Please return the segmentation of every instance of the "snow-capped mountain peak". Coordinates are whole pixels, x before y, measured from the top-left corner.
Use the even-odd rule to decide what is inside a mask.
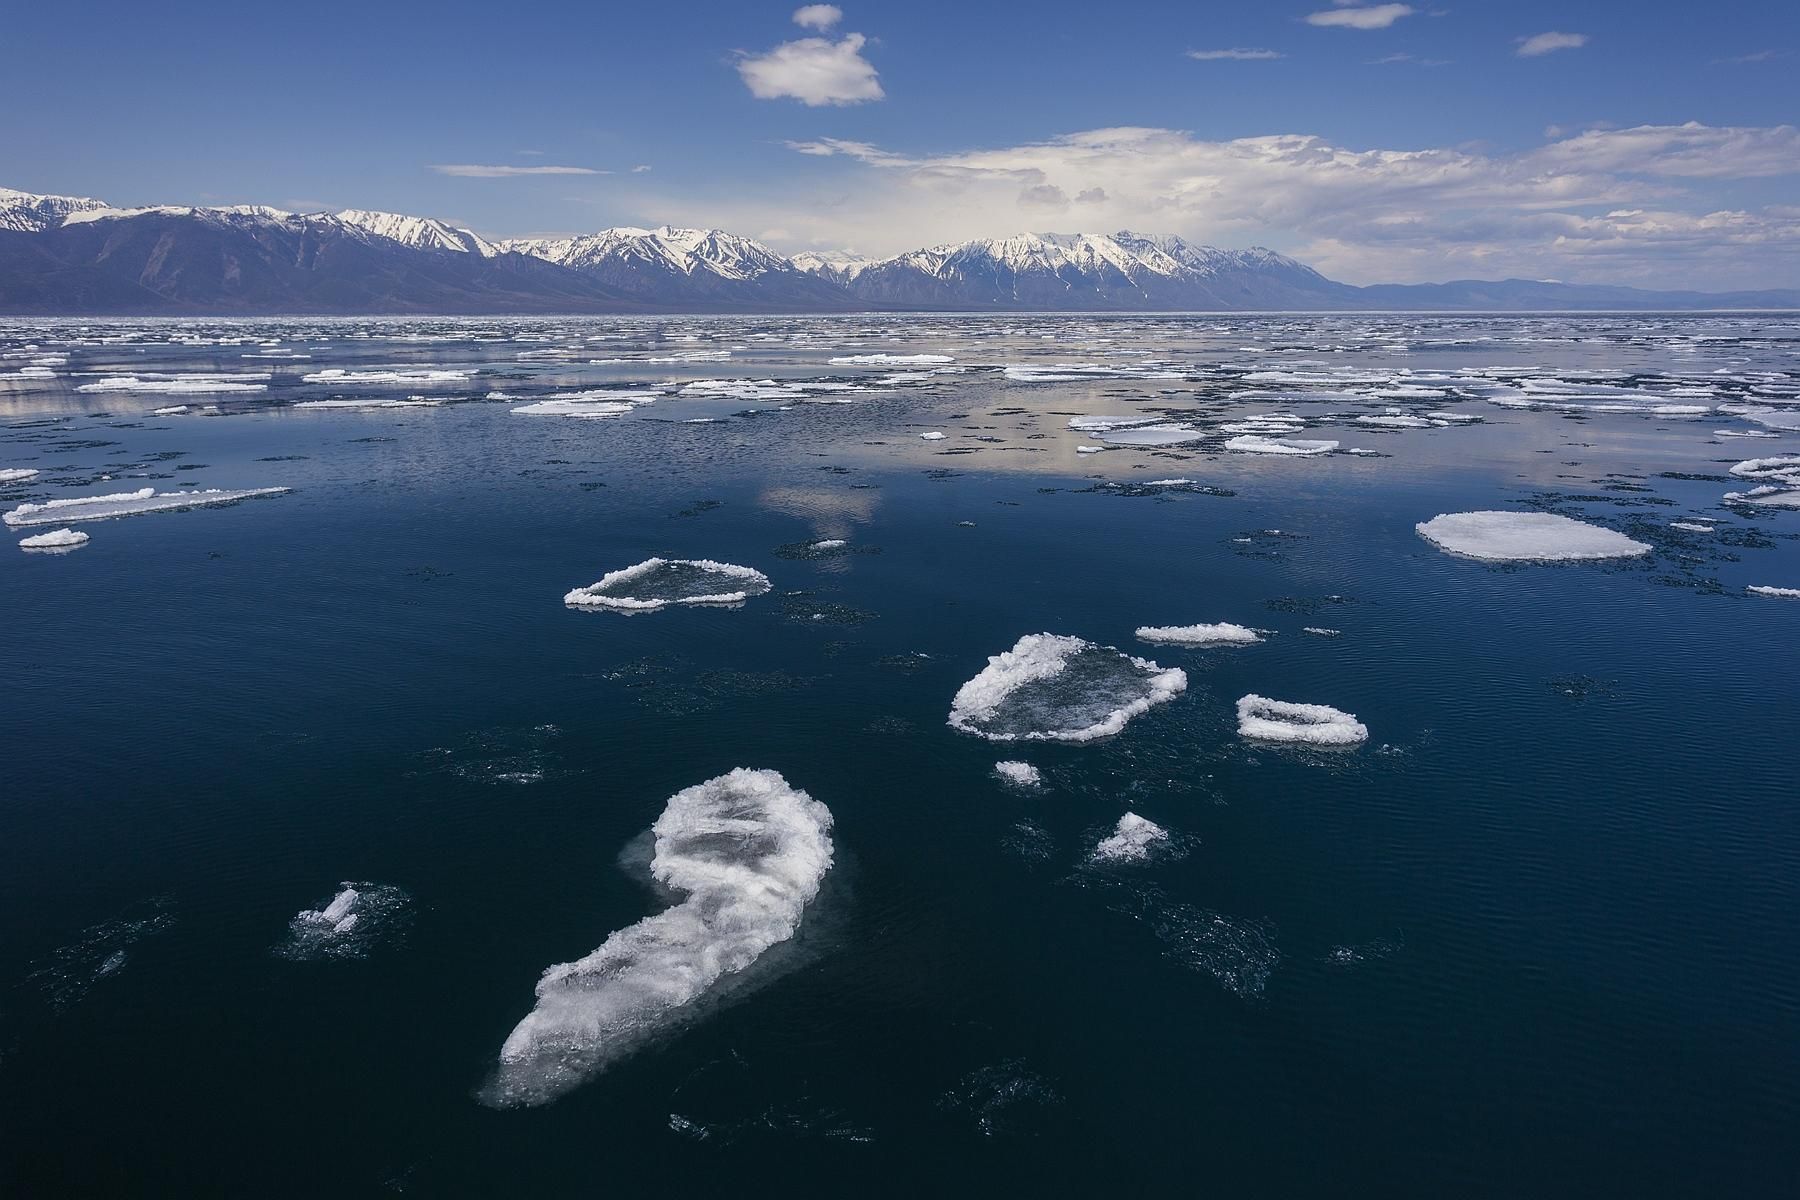
[[[357,209],[347,209],[334,214],[338,221],[405,245],[423,249],[477,254],[482,257],[490,257],[500,252],[495,246],[467,229],[458,228],[436,219]]]
[[[7,188],[0,188],[0,229],[34,233],[61,224],[70,214],[108,208],[105,202],[94,199],[30,193]]]

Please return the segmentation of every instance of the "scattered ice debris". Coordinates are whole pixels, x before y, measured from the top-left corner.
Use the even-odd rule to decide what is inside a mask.
[[[954,362],[953,356],[932,354],[905,354],[872,353],[833,357],[828,360],[830,365],[943,365]]]
[[[1168,830],[1132,812],[1127,812],[1119,820],[1113,833],[1100,841],[1094,848],[1091,856],[1094,861],[1105,863],[1121,863],[1141,861],[1148,858],[1154,849],[1170,839]]]
[[[1183,626],[1140,626],[1134,633],[1141,640],[1157,643],[1192,646],[1259,644],[1263,639],[1260,633],[1248,627],[1231,623],[1201,624]]]
[[[1338,449],[1340,443],[1332,440],[1315,440],[1263,437],[1251,433],[1230,438],[1224,445],[1228,450],[1251,453],[1310,456],[1329,453]]]
[[[651,876],[663,888],[686,897],[681,903],[614,933],[587,957],[548,968],[536,987],[536,1006],[507,1037],[483,1098],[495,1105],[533,1105],[552,1101],[644,1044],[726,977],[745,970],[770,948],[793,937],[833,862],[832,813],[773,771],[740,768],[674,794],[652,828]]]
[[[110,375],[77,386],[75,390],[81,393],[121,392],[199,394],[216,393],[253,393],[266,391],[270,374],[265,372],[233,375],[203,374],[176,375],[164,377],[141,377],[133,375]]]
[[[1283,702],[1250,693],[1237,702],[1238,728],[1240,736],[1248,739],[1320,745],[1349,745],[1367,740],[1369,730],[1354,715],[1326,705]]]
[[[279,956],[297,961],[362,958],[397,933],[411,900],[409,894],[393,886],[364,882],[344,882],[337,893],[319,908],[300,911],[289,923],[289,938],[275,950]]]
[[[65,552],[84,546],[90,539],[87,533],[66,528],[62,528],[41,534],[24,537],[19,543],[20,548],[28,551],[51,552]]]
[[[1026,762],[1009,760],[995,763],[994,773],[1008,783],[1021,787],[1041,787],[1041,774],[1038,768]]]
[[[1012,1060],[969,1073],[938,1099],[939,1109],[967,1117],[981,1137],[1024,1138],[1042,1133],[1062,1105],[1063,1099],[1044,1077],[1027,1069],[1020,1060]]]
[[[340,368],[330,368],[302,375],[302,382],[312,384],[347,385],[406,385],[462,382],[474,373],[474,368],[400,368],[380,370],[348,370]]]
[[[771,590],[770,578],[755,569],[711,560],[676,560],[654,557],[632,566],[608,573],[594,584],[569,591],[563,599],[566,605],[627,611],[652,611],[672,605],[733,605]]]
[[[1800,589],[1762,585],[1750,585],[1745,590],[1750,594],[1772,598],[1800,599]]]
[[[0,469],[0,486],[25,482],[35,478],[40,472],[36,469],[28,468],[11,468],[7,469]]]
[[[1647,554],[1652,547],[1618,532],[1566,517],[1547,513],[1504,511],[1480,511],[1439,515],[1416,526],[1417,533],[1445,552],[1486,560],[1509,561],[1569,561],[1617,558]]]
[[[27,974],[25,982],[40,991],[51,1011],[62,1012],[80,1003],[102,980],[116,976],[127,964],[138,941],[170,929],[176,920],[167,900],[161,898],[134,905],[119,916],[84,929],[78,939],[57,949]]]
[[[1022,636],[1012,649],[990,658],[986,667],[957,691],[948,720],[953,728],[997,741],[1032,740],[1089,741],[1119,733],[1130,719],[1179,694],[1188,684],[1184,670],[1164,667],[1076,637],[1044,633]]]
[[[286,487],[235,490],[215,489],[156,493],[153,488],[144,488],[134,492],[76,498],[56,499],[35,504],[23,504],[0,516],[7,525],[17,527],[101,519],[227,503],[244,499],[286,493]]]
[[[933,430],[922,433],[918,435],[922,440],[933,441],[944,440],[947,435],[940,431]]]

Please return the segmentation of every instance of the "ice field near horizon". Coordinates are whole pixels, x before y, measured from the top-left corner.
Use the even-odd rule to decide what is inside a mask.
[[[1794,757],[1800,691],[1800,316],[1742,315],[944,315],[0,321],[0,871],[0,1195],[675,1193],[757,1184],[794,1193],[928,1189],[948,1172],[995,1193],[1559,1195],[1782,1195],[1800,1181],[1800,823]]]

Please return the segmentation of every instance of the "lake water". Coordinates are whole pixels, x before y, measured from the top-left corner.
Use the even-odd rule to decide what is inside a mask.
[[[770,1194],[994,1194],[1777,1195],[1800,1186],[1799,601],[1746,590],[1800,587],[1800,525],[1781,466],[1731,467],[1800,452],[1800,322],[1784,315],[1455,317],[1287,315],[0,322],[0,472],[0,508],[141,490],[288,489],[235,502],[68,523],[88,544],[0,559],[0,1192],[10,1195],[688,1194],[704,1186]],[[773,770],[831,812],[831,864],[791,939],[646,1021],[544,1103],[512,1104],[489,1087],[540,976],[682,898],[646,885],[646,832],[677,793],[741,767]],[[1031,633],[1073,635],[1186,672],[1186,689],[1095,741],[989,741],[946,723],[959,687]],[[1649,552],[1591,563],[1499,564],[1443,553],[1414,530],[1437,514],[1493,509],[1563,514],[1628,534]],[[655,555],[756,569],[771,587],[739,604],[629,614],[564,605],[565,594]],[[1240,738],[1234,705],[1245,694],[1338,707],[1368,728],[1360,745],[1301,748]],[[1137,627],[1217,622],[1263,631],[1256,645],[1181,647],[1139,641]],[[1141,861],[1092,859],[1127,811],[1168,831]],[[360,925],[340,935],[317,917],[348,882],[360,890]],[[1337,442],[1317,455],[1227,449],[1237,444]],[[1035,789],[996,777],[1001,759],[1037,767]]]

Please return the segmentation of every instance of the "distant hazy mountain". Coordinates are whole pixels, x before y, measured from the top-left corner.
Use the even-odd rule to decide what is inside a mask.
[[[114,208],[101,201],[0,190],[0,312],[39,314],[118,313],[249,313],[760,312],[876,309],[1114,311],[1667,309],[1800,307],[1800,290],[1721,294],[1659,292],[1518,280],[1359,287],[1334,282],[1296,260],[1266,249],[1225,250],[1142,234],[1025,234],[932,247],[880,260],[811,252],[788,258],[755,241],[716,230],[615,228],[580,237],[492,242],[436,219],[358,210],[298,215],[263,206]]]

